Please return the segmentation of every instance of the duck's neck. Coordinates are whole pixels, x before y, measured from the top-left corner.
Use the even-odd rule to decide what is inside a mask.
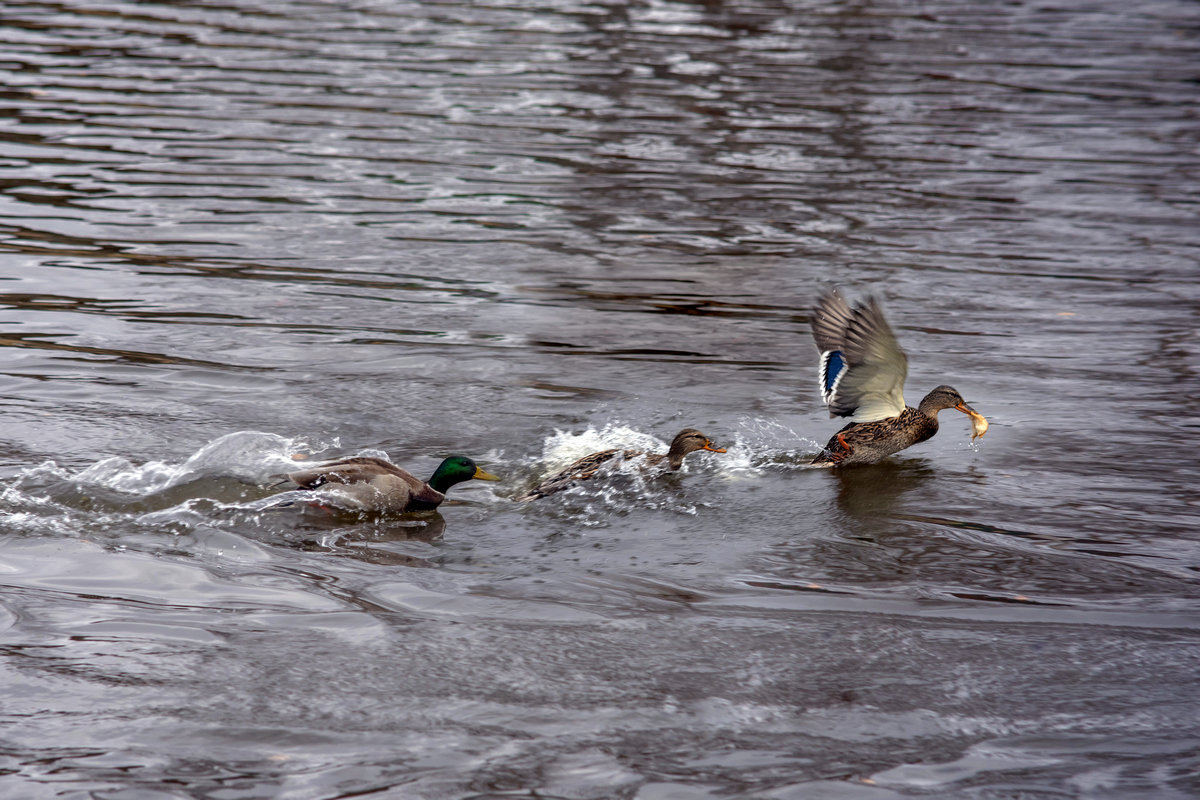
[[[448,489],[462,480],[456,476],[446,473],[439,469],[430,478],[426,484],[440,494],[445,495]]]
[[[676,471],[681,468],[685,457],[690,451],[686,450],[681,447],[672,447],[668,452],[666,457],[669,471]]]
[[[939,411],[949,407],[936,389],[925,396],[919,404],[918,409],[922,414],[932,419],[936,426],[937,421],[937,416]]]
[[[916,409],[933,420],[937,421],[937,413],[947,406],[937,402],[937,392],[929,392],[922,400]]]

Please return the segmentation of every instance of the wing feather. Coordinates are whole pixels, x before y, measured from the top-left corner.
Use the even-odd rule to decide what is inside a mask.
[[[907,372],[907,359],[888,323],[877,300],[873,297],[850,307],[837,291],[833,290],[822,297],[815,309],[812,322],[813,336],[821,353],[820,376],[822,395],[829,408],[831,416],[851,417],[854,422],[868,422],[894,417],[904,411],[903,386]]]

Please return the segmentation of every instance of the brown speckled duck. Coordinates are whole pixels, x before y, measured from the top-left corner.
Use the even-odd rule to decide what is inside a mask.
[[[434,510],[445,500],[446,493],[451,486],[471,479],[500,480],[477,466],[473,460],[465,456],[450,456],[441,463],[427,482],[423,482],[407,471],[383,459],[363,456],[344,459],[287,474],[286,478],[300,488],[310,490],[328,486],[329,498],[356,510],[397,513]]]
[[[678,470],[689,453],[704,450],[720,453],[726,452],[725,448],[716,447],[704,434],[695,429],[685,428],[675,436],[667,453],[663,454],[646,453],[635,450],[612,449],[590,454],[579,459],[567,467],[550,476],[529,492],[516,498],[517,501],[527,501],[546,496],[567,488],[577,482],[592,478],[601,467],[619,455],[627,460],[645,456],[644,467],[648,469],[660,468],[669,471]]]
[[[874,463],[935,435],[938,430],[938,411],[952,407],[968,415],[973,423],[972,441],[986,432],[988,424],[984,417],[969,406],[955,389],[946,385],[938,386],[927,394],[916,408],[906,405],[902,394],[907,372],[907,358],[886,320],[876,298],[870,298],[851,307],[835,288],[822,296],[812,316],[812,331],[820,356],[819,374],[822,396],[833,416],[849,417],[851,421],[830,439],[823,451],[811,464],[819,466],[843,466]]]

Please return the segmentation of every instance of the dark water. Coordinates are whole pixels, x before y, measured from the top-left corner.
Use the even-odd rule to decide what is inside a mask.
[[[0,415],[0,796],[27,798],[712,798],[1182,798],[1200,796],[1200,336],[1200,5],[1190,2],[669,3],[141,2],[7,2],[0,10]],[[947,411],[940,436],[879,466],[834,473],[802,467],[837,426],[821,408],[807,314],[815,295],[834,282],[852,296],[879,292],[910,357],[908,400],[949,382],[992,420],[991,432],[972,446],[967,419]],[[431,519],[360,519],[268,508],[271,478],[300,453],[325,456],[380,452],[426,476],[446,453],[468,453],[505,482],[462,485]],[[591,448],[661,443],[691,424],[730,450],[691,458],[684,474],[652,483],[621,474],[532,505],[509,502],[540,475]]]

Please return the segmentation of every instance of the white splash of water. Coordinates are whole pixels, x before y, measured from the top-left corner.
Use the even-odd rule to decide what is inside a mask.
[[[595,478],[578,482],[557,494],[556,512],[561,514],[564,505],[577,524],[588,528],[608,525],[612,517],[627,511],[632,507],[666,509],[690,515],[699,514],[699,506],[685,499],[671,482],[659,483],[662,476],[658,470],[644,470],[645,457],[628,458],[618,457],[603,465]],[[557,430],[544,440],[541,458],[537,465],[537,475],[544,477],[590,454],[611,449],[630,450],[645,454],[667,452],[670,443],[617,421],[599,427],[591,426],[579,432]],[[684,463],[681,473],[697,469],[720,472],[724,469],[720,464],[727,454],[705,453],[691,455]],[[724,440],[716,440],[716,446],[728,446]]]
[[[204,445],[181,464],[153,461],[138,466],[122,456],[103,459],[71,477],[78,484],[99,486],[130,494],[147,495],[203,477],[228,477],[247,483],[265,483],[274,475],[297,468],[295,454],[324,450],[338,443],[314,446],[303,440],[255,431],[240,431],[223,436]]]
[[[591,426],[579,433],[557,430],[543,442],[542,462],[547,473],[566,466],[579,458],[595,452],[617,448],[651,452],[666,452],[669,445],[656,437],[618,423],[610,423],[598,430]]]
[[[740,431],[736,438],[736,461],[731,462],[731,470],[738,479],[759,475],[764,468],[808,468],[812,459],[822,450],[823,443],[799,434],[791,428],[777,421],[758,417],[746,417],[739,421]]]

